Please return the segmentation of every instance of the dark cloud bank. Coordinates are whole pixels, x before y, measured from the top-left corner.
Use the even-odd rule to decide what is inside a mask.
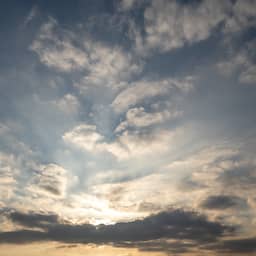
[[[109,244],[119,247],[134,247],[144,251],[160,251],[178,253],[189,251],[192,248],[202,248],[208,250],[234,252],[254,252],[256,249],[256,238],[243,239],[237,240],[224,240],[225,237],[236,232],[236,228],[224,225],[217,222],[210,221],[204,216],[191,211],[177,210],[172,210],[147,217],[143,219],[125,223],[118,223],[111,225],[102,225],[96,226],[89,224],[73,225],[60,219],[57,215],[49,215],[33,213],[25,213],[13,211],[6,214],[9,219],[14,223],[23,226],[21,230],[0,233],[0,243],[24,244],[39,241],[55,241],[64,243],[103,244]],[[172,238],[172,243],[166,240]]]

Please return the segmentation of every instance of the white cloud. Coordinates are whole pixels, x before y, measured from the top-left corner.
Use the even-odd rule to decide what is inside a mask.
[[[159,131],[150,132],[134,131],[124,131],[118,138],[116,142],[107,146],[107,150],[120,159],[127,159],[130,157],[141,157],[147,155],[154,155],[165,152],[169,149],[171,141],[175,133],[167,130],[161,130]]]
[[[138,51],[142,54],[150,54],[151,50],[156,49],[161,52],[168,51],[172,49],[181,47],[187,44],[191,44],[208,38],[212,32],[212,30],[226,18],[227,12],[231,6],[231,2],[218,0],[217,1],[205,0],[198,3],[193,3],[181,4],[176,1],[160,0],[151,1],[150,5],[145,9],[144,16],[144,26],[145,36],[143,37],[136,27],[132,24],[130,36],[135,39],[137,51]]]
[[[130,107],[136,105],[146,99],[158,96],[162,96],[168,94],[171,89],[175,88],[183,92],[187,92],[193,88],[193,77],[189,77],[180,80],[174,79],[169,79],[157,81],[141,81],[135,82],[125,89],[119,93],[111,104],[114,110],[119,113],[124,111]]]
[[[50,67],[56,68],[56,69],[64,72],[68,72],[77,69],[82,69],[88,65],[88,58],[87,53],[72,44],[70,36],[63,32],[59,35],[60,34],[57,30],[57,23],[54,19],[50,19],[47,23],[43,24],[40,29],[39,34],[30,47],[31,50],[38,54],[41,62]]]
[[[152,82],[141,81],[136,83],[132,84],[132,86],[125,89],[119,94],[117,96],[112,103],[113,109],[117,112],[121,112],[125,110],[131,106],[135,105],[146,98],[148,98],[156,96],[163,95],[168,92],[169,88],[169,84],[168,81]]]
[[[92,151],[97,150],[97,144],[101,144],[103,140],[105,138],[96,131],[96,126],[83,124],[78,126],[77,126],[72,130],[68,132],[63,135],[63,138],[65,142],[73,144],[88,151]]]
[[[167,130],[151,131],[131,131],[125,130],[122,134],[118,135],[114,141],[108,142],[104,136],[97,132],[95,126],[83,124],[76,127],[72,130],[64,134],[62,138],[67,143],[73,145],[86,151],[92,154],[107,152],[111,154],[120,160],[131,158],[135,158],[143,156],[149,154],[154,154],[166,151],[169,148],[170,144],[169,144],[175,133]]]
[[[154,50],[161,52],[169,51],[173,49],[182,47],[187,44],[192,44],[209,38],[216,28],[220,25],[222,26],[221,33],[231,35],[238,32],[238,33],[256,25],[256,0],[239,0],[235,1],[227,0],[226,1],[218,0],[214,1],[208,0],[199,1],[191,3],[181,3],[177,1],[159,0],[150,1],[144,10],[144,24],[142,29],[132,18],[129,22],[130,26],[129,36],[135,43],[135,50],[142,55],[151,55]],[[135,7],[135,4],[124,1],[123,5],[128,9]]]
[[[89,86],[104,86],[108,87],[113,88],[123,87],[133,76],[141,72],[142,68],[142,63],[137,60],[132,54],[124,52],[120,47],[112,47],[106,46],[102,44],[88,40],[85,44],[85,48],[87,49],[89,57],[89,64],[87,68],[88,74],[78,83],[75,85],[82,91]]]
[[[127,111],[126,116],[126,120],[120,123],[116,129],[115,131],[118,132],[125,130],[128,127],[145,127],[150,126],[156,124],[162,123],[168,120],[176,118],[182,115],[182,111],[175,111],[165,110],[157,112],[145,112],[145,110],[142,106],[138,108],[132,108]]]
[[[104,86],[113,88],[117,88],[125,84],[135,75],[141,72],[143,63],[139,61],[130,53],[126,52],[119,46],[109,46],[98,42],[92,39],[90,35],[82,36],[63,29],[59,26],[55,20],[51,19],[41,27],[38,35],[30,47],[31,50],[38,54],[41,62],[45,65],[63,72],[70,72],[76,70],[84,71],[84,77],[79,82],[75,82],[75,86],[82,92],[89,86]]]

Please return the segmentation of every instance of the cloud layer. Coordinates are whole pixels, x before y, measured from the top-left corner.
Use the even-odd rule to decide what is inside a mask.
[[[207,0],[179,1],[157,0],[85,1],[75,0],[65,3],[38,1],[33,4],[15,0],[15,5],[2,3],[1,13],[3,45],[0,50],[0,249],[4,256],[9,255],[17,247],[22,255],[37,254],[27,249],[30,243],[39,248],[54,247],[52,254],[58,254],[65,249],[69,253],[90,255],[106,246],[106,255],[123,255],[124,249],[127,255],[253,255],[255,248],[256,209],[255,188],[256,183],[255,138],[256,57],[255,52],[256,0]]]

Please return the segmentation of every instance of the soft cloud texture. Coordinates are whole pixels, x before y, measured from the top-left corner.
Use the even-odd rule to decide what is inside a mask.
[[[138,104],[149,98],[166,95],[172,90],[177,90],[183,93],[189,91],[193,88],[193,78],[189,77],[181,81],[173,79],[162,80],[158,81],[143,81],[135,82],[125,89],[118,94],[112,103],[112,106],[116,112],[122,112],[126,110],[130,107]]]
[[[62,197],[65,195],[67,186],[68,178],[67,174],[68,175],[66,170],[59,166],[54,164],[50,164],[48,165],[39,167],[39,169],[34,171],[34,176],[33,174],[29,187],[28,185],[28,190],[33,193],[41,195]]]
[[[255,101],[256,94],[255,79],[255,56],[256,0],[218,0],[170,1],[166,0],[78,1],[66,1],[61,4],[57,1],[39,1],[35,4],[18,0],[14,3],[2,3],[1,13],[3,45],[0,49],[0,243],[1,255],[37,255],[41,253],[53,256],[61,254],[82,255],[161,256],[166,255],[253,255],[255,251],[256,206],[255,191],[256,180]]]
[[[116,129],[117,130],[114,131],[119,132],[126,129],[128,127],[145,127],[161,123],[170,119],[174,119],[183,114],[181,113],[183,112],[175,110],[171,112],[167,110],[158,112],[148,113],[144,111],[146,110],[142,107],[138,108],[132,108],[127,111],[126,116],[126,120],[120,123]]]

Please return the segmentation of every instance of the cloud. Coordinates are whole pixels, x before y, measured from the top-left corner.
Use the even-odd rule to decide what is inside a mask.
[[[254,84],[256,81],[256,65],[254,64],[253,64],[244,71],[242,72],[239,79],[240,79],[240,82],[247,84]]]
[[[82,50],[74,46],[68,33],[63,32],[60,37],[57,27],[57,23],[52,17],[49,21],[41,26],[38,36],[33,42],[30,48],[33,51],[39,56],[41,62],[48,66],[56,69],[63,72],[69,72],[77,69],[81,69],[88,65],[88,57],[86,53]]]
[[[197,190],[206,189],[207,187],[208,186],[204,184],[196,181],[191,177],[185,177],[178,183],[177,188],[183,192],[192,192]]]
[[[24,25],[27,26],[37,15],[39,11],[39,10],[38,6],[34,5],[31,9],[24,22]]]
[[[58,224],[58,216],[56,215],[50,215],[39,213],[25,213],[16,211],[12,211],[8,216],[11,221],[17,224],[19,224],[25,227],[34,228],[46,228],[50,226],[48,225]]]
[[[89,40],[85,44],[89,57],[89,64],[86,69],[90,73],[85,76],[81,81],[75,84],[82,92],[89,86],[103,86],[111,88],[115,88],[124,87],[127,83],[131,79],[142,71],[143,63],[137,59],[130,53],[124,51],[121,47],[115,46],[111,47],[100,43]]]
[[[217,181],[221,183],[224,187],[228,189],[229,188],[235,190],[237,189],[242,190],[246,189],[245,190],[249,191],[249,189],[254,189],[256,184],[256,169],[255,165],[252,165],[252,163],[249,164],[241,162],[241,163],[237,165],[231,166],[227,168],[225,172],[220,173],[218,177],[217,176]]]
[[[235,254],[239,253],[239,255],[242,254],[248,255],[249,252],[250,254],[250,255],[254,255],[252,253],[256,252],[256,238],[254,237],[250,237],[248,238],[240,238],[226,240],[214,245],[205,246],[206,249],[215,250],[218,252],[225,253],[235,253]]]
[[[118,113],[122,112],[128,109],[129,107],[134,106],[142,102],[147,99],[153,98],[159,96],[163,96],[169,93],[173,89],[174,91],[177,90],[181,93],[185,93],[193,89],[193,77],[187,77],[184,79],[170,79],[155,81],[140,81],[132,83],[129,87],[126,88],[118,94],[111,104],[114,110]]]
[[[59,110],[65,113],[70,114],[77,113],[79,109],[80,105],[80,104],[78,100],[74,95],[68,93],[61,98],[52,102]]]
[[[175,240],[168,240],[158,239],[160,240],[142,242],[132,243],[134,244],[128,243],[120,243],[120,247],[133,248],[137,248],[142,252],[146,252],[150,253],[155,252],[161,252],[167,254],[176,254],[178,255],[182,253],[187,253],[192,252],[198,247],[198,243],[189,241],[185,240],[181,241]]]
[[[144,15],[143,26],[133,19],[129,20],[130,28],[130,38],[135,42],[135,50],[140,54],[146,56],[151,55],[152,51],[163,52],[168,51],[205,40],[215,33],[219,33],[223,36],[232,36],[238,33],[243,32],[256,25],[255,0],[241,0],[233,1],[229,0],[225,1],[214,1],[207,0],[191,2],[186,2],[161,0],[155,1],[144,1],[148,4],[144,4]],[[124,11],[128,11],[132,8],[136,8],[136,2],[130,1],[123,1],[120,8]]]
[[[96,126],[92,125],[82,124],[78,126],[77,126],[72,130],[68,132],[63,135],[63,138],[65,142],[73,144],[88,151],[92,151],[97,150],[98,146],[103,142],[104,138],[103,136],[96,131]]]
[[[150,5],[145,8],[144,15],[144,25],[143,29],[145,32],[145,37],[140,33],[137,28],[131,27],[131,36],[135,37],[137,51],[143,54],[150,54],[150,50],[156,50],[160,52],[168,51],[177,48],[182,47],[186,44],[190,44],[204,40],[208,38],[216,27],[226,18],[228,10],[231,8],[231,1],[214,1],[214,2],[207,0],[191,3],[181,3],[177,1],[158,0],[156,1],[150,1]]]
[[[255,12],[256,1],[254,0],[237,0],[232,7],[231,11],[232,13],[231,18],[227,19],[224,30],[227,33],[231,33],[243,31],[251,27],[256,26],[256,10]]]
[[[12,208],[8,223],[1,219],[1,241],[23,243],[31,241],[45,241],[93,243],[113,243],[117,246],[135,247],[142,251],[176,254],[187,252],[192,254],[201,249],[201,243],[209,245],[202,237],[217,243],[215,250],[233,250],[234,246],[230,239],[243,239],[242,235],[254,235],[256,202],[255,195],[255,140],[244,138],[252,131],[255,87],[238,87],[233,84],[235,77],[242,83],[255,84],[255,45],[254,36],[255,16],[254,0],[216,0],[175,1],[161,0],[123,0],[105,4],[95,4],[84,12],[77,4],[66,18],[68,7],[57,9],[50,4],[39,10],[28,9],[27,24],[32,30],[20,29],[7,33],[14,39],[25,31],[22,45],[13,52],[14,67],[4,67],[1,82],[1,116],[0,127],[1,149],[7,153],[0,154],[0,206]],[[211,64],[219,58],[223,59],[218,68],[232,76],[225,79],[212,73]],[[236,231],[225,238],[228,224],[239,226]],[[58,22],[50,17],[44,24],[38,24],[49,14],[59,18]],[[30,54],[26,55],[24,45],[32,41]],[[187,210],[192,209],[208,216],[203,217]],[[188,209],[183,211],[167,210],[171,207]],[[73,177],[79,177],[78,182],[73,187]],[[11,50],[14,45],[7,40],[7,45]],[[12,121],[18,124],[19,128],[9,125]],[[131,223],[119,223],[128,219]],[[61,218],[69,219],[69,224]],[[92,226],[100,223],[105,225]]]
[[[89,34],[83,35],[62,29],[55,20],[51,18],[48,22],[42,25],[36,38],[30,47],[30,49],[38,55],[41,62],[47,66],[62,72],[67,72],[78,71],[82,72],[83,78],[75,80],[74,86],[84,93],[87,87],[94,86],[103,86],[111,88],[116,88],[124,86],[134,75],[136,75],[142,71],[143,63],[130,53],[125,51],[119,46],[110,46],[101,42],[95,41]]]
[[[176,131],[161,130],[159,131],[127,131],[127,130],[117,137],[116,143],[109,145],[108,150],[118,158],[125,159],[131,157],[141,157],[147,155],[152,155],[166,152],[168,149],[171,142],[173,138],[176,134]]]
[[[136,83],[132,86],[124,90],[119,94],[117,96],[112,103],[113,109],[117,112],[121,112],[132,106],[136,105],[139,102],[145,99],[145,98],[149,98],[161,95],[163,95],[168,92],[169,88],[169,82],[167,81],[161,81],[156,83],[152,82],[140,82]]]
[[[90,153],[100,153],[107,152],[113,155],[118,159],[126,159],[130,157],[137,157],[149,154],[153,154],[166,151],[168,149],[170,141],[171,141],[175,134],[175,132],[166,130],[152,131],[129,131],[127,130],[120,134],[116,136],[115,140],[111,141],[107,141],[107,139],[96,130],[96,126],[84,124],[80,124],[82,125],[77,126],[72,130],[65,133],[62,137],[64,141],[68,144],[73,145],[86,151]]]
[[[0,233],[0,239],[1,243],[8,243],[21,244],[35,242],[40,241],[47,240],[46,234],[44,232],[29,230],[21,230],[17,231],[13,231],[5,232]]]
[[[16,179],[18,174],[19,174],[19,170],[17,167],[16,162],[16,158],[12,155],[8,155],[2,152],[0,152],[0,190],[1,196],[3,201],[10,199],[13,195],[17,183]]]
[[[43,165],[33,172],[33,175],[29,184],[27,188],[27,190],[36,194],[42,195],[44,196],[63,197],[65,194],[67,186],[68,180],[68,174],[67,170],[66,170],[60,166],[55,164],[49,164],[47,165]]]
[[[254,40],[250,40],[250,41],[245,43],[240,46],[240,49],[237,50],[231,49],[231,53],[227,60],[217,63],[217,66],[221,74],[222,74],[228,77],[237,73],[238,73],[238,79],[241,83],[246,84],[254,84],[256,80],[256,70],[255,57],[254,50],[256,45],[256,41]]]
[[[235,196],[221,195],[217,195],[219,196],[210,196],[204,200],[201,204],[201,207],[208,209],[223,210],[230,208],[239,207],[243,207],[243,208],[247,206],[247,204],[246,200],[243,199]]]
[[[136,243],[136,242],[149,241],[160,239],[166,239],[187,240],[196,241],[205,244],[215,241],[225,236],[225,233],[232,232],[233,228],[222,225],[220,223],[207,220],[204,216],[192,212],[180,210],[171,210],[168,212],[163,212],[156,215],[149,216],[144,219],[131,222],[95,226],[88,224],[75,225],[69,224],[56,223],[57,218],[53,215],[48,215],[44,216],[40,214],[30,213],[26,214],[22,213],[12,213],[9,217],[13,220],[28,227],[43,227],[45,231],[18,230],[20,231],[4,232],[0,232],[0,243],[29,243],[35,241],[40,241],[44,240],[71,243],[92,243],[97,244],[106,243],[110,243],[115,246],[125,242]]]
[[[142,106],[138,108],[132,108],[127,111],[126,116],[126,120],[120,123],[116,129],[115,128],[115,132],[120,132],[127,129],[129,127],[138,127],[136,128],[144,127],[153,126],[151,125],[159,124],[171,119],[174,119],[182,115],[182,111],[173,111],[165,110],[158,112],[145,112],[145,110]]]

